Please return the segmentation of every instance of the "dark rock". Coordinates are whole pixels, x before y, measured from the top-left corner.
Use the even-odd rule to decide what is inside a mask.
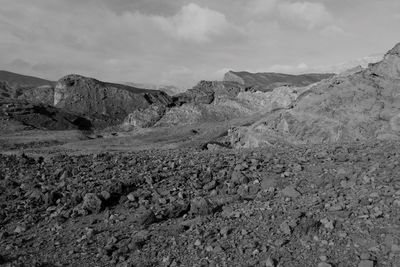
[[[194,215],[206,215],[211,214],[213,210],[210,202],[206,199],[202,197],[194,197],[196,198],[192,199],[190,206],[190,213]]]
[[[102,206],[102,202],[100,198],[95,194],[91,193],[88,193],[84,196],[83,201],[82,208],[92,213],[96,213],[100,212]]]
[[[143,208],[139,208],[135,213],[135,220],[138,224],[143,226],[147,226],[157,221],[157,219],[153,211]]]

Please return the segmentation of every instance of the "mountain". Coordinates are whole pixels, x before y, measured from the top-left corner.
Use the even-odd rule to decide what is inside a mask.
[[[102,121],[108,124],[117,124],[123,121],[127,115],[135,110],[146,108],[153,104],[158,105],[168,105],[173,101],[166,93],[156,90],[151,90],[141,89],[125,85],[104,82],[91,78],[73,74],[74,75],[68,75],[60,79],[55,86],[54,93],[53,105],[64,110],[81,114],[98,121]]]
[[[272,91],[274,88],[285,85],[292,86],[306,86],[320,81],[331,77],[335,74],[328,73],[326,74],[306,74],[296,75],[277,73],[252,73],[244,71],[237,72],[229,71],[224,76],[224,81],[235,82],[257,91]]]
[[[1,70],[0,71],[0,81],[6,82],[9,86],[14,88],[29,87],[50,86],[54,86],[55,82],[31,76],[23,75],[7,71]]]
[[[145,83],[140,83],[128,82],[122,83],[124,84],[133,87],[146,89],[151,90],[157,90],[162,91],[166,93],[171,96],[175,95],[179,93],[182,93],[183,90],[182,89],[172,85],[160,85]]]
[[[265,144],[271,144],[279,140],[287,141],[298,144],[311,143],[323,143],[378,139],[392,139],[399,140],[400,134],[400,43],[387,52],[382,61],[371,64],[365,69],[361,68],[331,78],[320,82],[310,87],[297,96],[289,108],[276,110],[267,114],[261,119],[252,125],[231,130],[230,137],[233,146],[243,146],[247,147],[258,146]]]

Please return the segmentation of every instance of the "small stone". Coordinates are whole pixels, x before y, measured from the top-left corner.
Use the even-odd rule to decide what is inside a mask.
[[[269,257],[268,258],[265,263],[265,267],[275,267],[274,261]]]
[[[202,197],[194,197],[196,198],[192,199],[190,206],[190,213],[194,215],[207,215],[211,213],[212,213],[212,208],[209,202],[209,201]]]
[[[197,239],[194,244],[194,245],[198,247],[199,246],[201,245],[201,241],[198,239]]]
[[[280,230],[284,233],[288,235],[291,234],[291,230],[289,224],[288,226],[287,222],[283,222],[280,226]]]
[[[102,198],[107,201],[108,200],[110,199],[111,195],[108,191],[102,191],[101,194]]]
[[[282,194],[287,197],[294,198],[296,198],[300,196],[300,193],[296,190],[294,186],[289,186],[285,187],[282,191]]]
[[[261,182],[261,186],[262,190],[267,190],[271,188],[275,188],[276,186],[276,182],[275,178],[271,177],[265,177]]]
[[[133,194],[132,192],[128,194],[127,197],[129,201],[134,202],[136,199],[134,193]]]
[[[87,193],[84,197],[83,201],[82,208],[90,212],[94,213],[98,213],[101,209],[102,201],[98,198],[96,194],[91,193]]]
[[[399,253],[400,251],[400,246],[395,244],[392,244],[391,249],[392,252],[395,253]]]
[[[323,219],[322,218],[320,222],[324,225],[324,227],[330,230],[333,230],[334,228],[334,226],[333,221],[330,220],[326,218]]]
[[[142,209],[144,208],[137,210],[136,218],[136,222],[140,225],[147,226],[155,222],[156,222],[157,219],[153,211],[146,209]]]
[[[210,245],[208,246],[204,249],[208,252],[212,252],[213,251],[213,247]]]
[[[369,260],[361,260],[359,264],[358,263],[358,267],[374,267],[374,262]]]
[[[327,260],[327,256],[323,255],[322,255],[319,257],[321,261],[326,262]]]
[[[248,182],[248,180],[246,176],[240,171],[234,171],[231,176],[231,181],[235,184],[247,184]]]
[[[368,253],[363,253],[360,255],[360,259],[363,260],[369,260],[370,258],[370,254]]]
[[[220,233],[223,237],[227,237],[228,233],[229,235],[230,229],[229,227],[223,227],[222,229],[221,227]]]
[[[26,231],[26,226],[22,225],[18,225],[15,229],[14,232],[18,234],[19,234]]]

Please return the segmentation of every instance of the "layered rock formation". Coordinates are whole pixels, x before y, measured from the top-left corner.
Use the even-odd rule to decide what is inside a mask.
[[[93,127],[90,121],[82,117],[48,105],[40,104],[34,104],[24,101],[7,99],[9,100],[0,100],[0,121],[9,124],[15,122],[17,122],[23,125],[28,126],[34,129],[47,130],[69,130],[74,129],[85,130],[89,130]]]
[[[162,91],[166,93],[171,96],[181,93],[182,93],[183,90],[175,86],[171,85],[163,85],[144,83],[140,83],[128,82],[122,83],[124,84],[133,87],[146,89],[151,90],[155,90]]]
[[[338,75],[330,79],[323,81],[305,90],[292,104],[293,108],[268,113],[264,118],[251,126],[232,130],[230,135],[232,143],[237,147],[243,146],[248,147],[272,143],[278,139],[296,143],[316,143],[375,139],[398,139],[400,134],[400,43],[385,55],[383,61],[370,65],[365,69],[354,70],[346,74]]]
[[[307,74],[295,75],[276,73],[251,73],[243,71],[241,72],[228,71],[224,77],[224,81],[235,82],[240,84],[250,89],[257,91],[270,91],[277,87],[284,86],[297,86],[295,87],[306,86],[331,77],[335,74]]]
[[[175,102],[182,104],[187,103],[210,104],[217,98],[226,97],[235,97],[241,92],[245,90],[244,86],[238,83],[234,82],[224,81],[225,82],[217,81],[200,81],[197,85],[183,93],[174,96]]]
[[[167,105],[171,103],[171,98],[165,93],[160,91],[140,89],[123,85],[103,82],[94,79],[76,75],[68,75],[59,80],[55,86],[54,95],[54,101],[53,105],[64,110],[71,111],[97,119],[101,119],[110,123],[118,123],[123,121],[129,113],[133,112],[134,110],[146,108],[153,104],[163,105]]]

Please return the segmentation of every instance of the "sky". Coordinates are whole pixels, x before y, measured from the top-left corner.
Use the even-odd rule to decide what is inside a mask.
[[[221,80],[227,70],[258,72],[272,71],[290,73],[321,72],[332,69],[336,66],[384,53],[400,41],[400,1],[394,0],[179,0],[0,0],[0,69],[56,80],[67,74],[74,73],[112,82],[130,82],[174,85],[184,88],[190,88],[200,80]]]

